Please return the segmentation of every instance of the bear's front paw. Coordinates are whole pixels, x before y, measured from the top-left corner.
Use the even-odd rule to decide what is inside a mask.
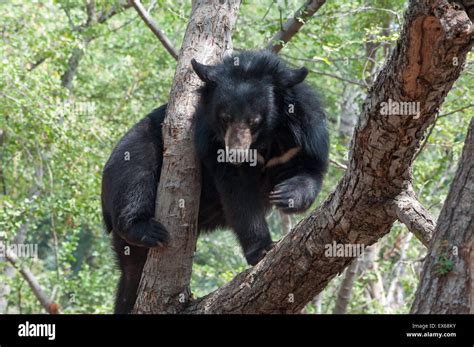
[[[266,254],[275,246],[276,242],[270,242],[270,243],[251,251],[245,253],[245,256],[248,264],[252,266],[256,265],[259,261],[263,259]]]
[[[150,248],[163,247],[167,245],[169,241],[169,233],[162,224],[157,221],[151,219],[147,221],[142,221],[138,223],[132,225],[127,232],[120,234],[121,237],[130,244],[136,246]]]
[[[169,241],[169,233],[162,224],[154,220],[149,220],[149,226],[141,238],[141,242],[145,245],[143,246],[151,248],[158,247],[163,247],[167,245]]]
[[[276,185],[270,193],[269,198],[269,202],[284,212],[289,213],[302,212],[309,208],[313,202],[317,194],[317,190],[313,181],[311,178],[303,176],[295,176]]]

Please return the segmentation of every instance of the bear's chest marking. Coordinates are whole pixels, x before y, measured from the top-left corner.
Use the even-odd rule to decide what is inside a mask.
[[[281,165],[286,163],[292,159],[292,158],[298,154],[301,149],[300,147],[294,147],[289,149],[282,154],[278,156],[270,158],[266,163],[264,157],[260,154],[258,154],[257,158],[258,162],[264,166],[264,169],[268,169],[278,165]]]

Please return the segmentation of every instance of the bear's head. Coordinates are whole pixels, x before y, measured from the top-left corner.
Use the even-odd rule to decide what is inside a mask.
[[[201,90],[201,102],[205,109],[205,120],[214,132],[219,141],[228,149],[239,151],[247,151],[252,147],[258,146],[259,142],[269,138],[291,106],[291,88],[300,83],[304,80],[308,72],[307,68],[293,69],[289,68],[276,55],[266,51],[257,52],[246,51],[226,57],[219,65],[203,65],[192,59],[191,64],[198,77],[205,83]],[[288,105],[282,104],[283,99],[288,99]]]

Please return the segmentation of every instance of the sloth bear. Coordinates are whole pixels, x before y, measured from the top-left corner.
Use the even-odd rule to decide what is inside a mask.
[[[204,84],[200,91],[200,99],[194,118],[194,142],[201,165],[202,187],[198,225],[199,231],[210,231],[222,227],[230,227],[236,234],[248,263],[255,266],[274,245],[265,218],[272,205],[286,213],[303,212],[311,206],[321,188],[322,180],[327,168],[329,141],[325,115],[317,96],[304,80],[308,72],[305,68],[291,69],[275,55],[266,51],[246,51],[229,56],[216,66],[207,66],[192,60],[192,67]],[[168,241],[168,233],[160,222],[153,219],[157,186],[159,182],[163,157],[163,143],[161,125],[165,118],[166,105],[163,105],[133,126],[117,144],[104,168],[102,186],[102,206],[104,222],[108,232],[113,231],[113,247],[116,253],[121,272],[114,313],[129,313],[133,308],[142,271],[149,248],[165,245]]]

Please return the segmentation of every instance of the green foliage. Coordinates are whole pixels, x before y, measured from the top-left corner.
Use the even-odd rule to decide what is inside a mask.
[[[22,263],[30,268],[48,295],[58,302],[64,313],[111,313],[117,276],[108,238],[104,233],[100,213],[100,180],[102,168],[114,144],[128,128],[147,113],[167,100],[175,68],[175,62],[132,9],[120,10],[103,23],[77,30],[88,18],[83,0],[29,1],[11,0],[0,4],[2,15],[0,19],[0,126],[3,136],[0,182],[0,239],[11,241],[24,230],[27,243],[38,244],[38,258],[21,259]],[[382,66],[397,38],[405,2],[399,0],[353,1],[327,1],[320,10],[285,47],[280,54],[294,66],[304,65],[312,71],[307,81],[320,91],[327,110],[332,139],[331,158],[343,164],[348,156],[348,137],[338,136],[343,90],[349,85],[364,96],[367,84]],[[417,285],[420,260],[425,252],[416,239],[406,240],[407,228],[398,224],[380,243],[375,266],[357,275],[349,310],[353,313],[379,313],[388,309],[370,293],[372,285],[381,278],[384,291],[395,280],[402,299],[391,311],[407,313]],[[423,203],[437,216],[448,191],[473,110],[468,108],[439,119],[414,166],[415,188]],[[237,243],[231,233],[224,231],[204,236],[198,242],[192,281],[192,290],[195,296],[201,296],[221,286],[247,267]],[[262,48],[287,19],[300,7],[303,1],[245,0],[242,5],[234,36],[235,49]],[[150,13],[176,47],[180,46],[191,7],[191,1],[158,0]],[[43,311],[24,279],[2,262],[0,266],[0,285],[9,285],[8,312],[34,313]],[[467,71],[456,83],[439,114],[444,114],[474,103],[472,66],[468,64]],[[329,313],[333,310],[342,276],[337,276],[306,310],[310,312]],[[63,87],[61,77],[69,67],[70,55],[77,49],[84,51],[71,90]],[[316,206],[332,192],[343,173],[339,167],[331,166]],[[274,211],[268,220],[275,240],[283,235],[279,214]],[[96,1],[98,13],[105,13],[118,4],[115,0]],[[449,259],[440,259],[440,271],[447,272],[450,266]],[[400,240],[409,244],[401,259]],[[304,216],[291,216],[293,225]],[[396,279],[393,274],[401,266],[402,270]],[[366,59],[369,47],[373,58]],[[147,8],[152,2],[142,1]],[[360,104],[363,96],[355,100]]]
[[[454,267],[454,261],[443,255],[439,256],[436,262],[435,269],[436,267],[436,273],[440,275],[445,275],[452,271]]]

